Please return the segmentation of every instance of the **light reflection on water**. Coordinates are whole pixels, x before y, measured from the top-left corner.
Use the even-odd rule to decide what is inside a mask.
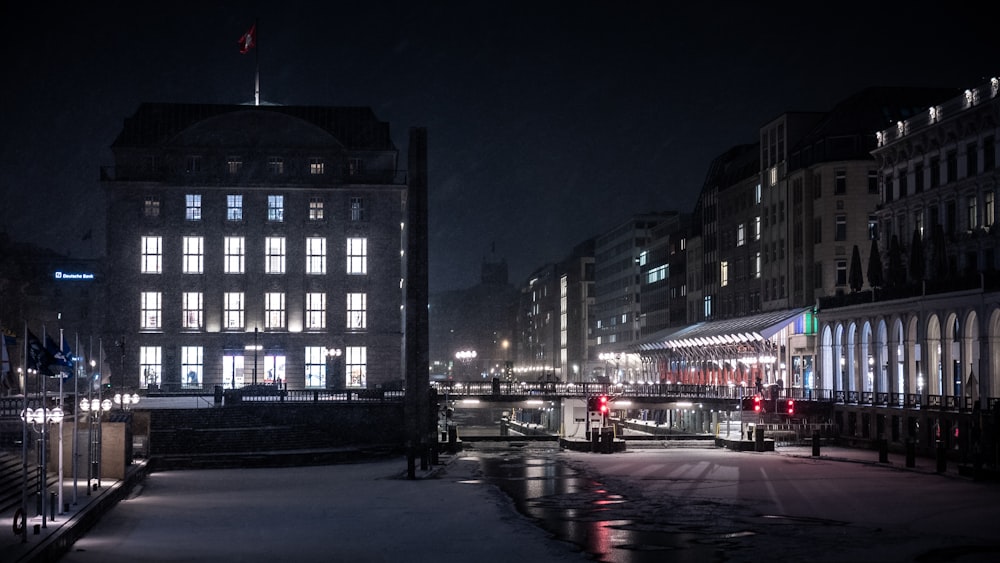
[[[691,562],[726,561],[716,542],[705,543],[702,535],[686,531],[665,531],[644,529],[631,512],[626,516],[621,512],[629,506],[629,499],[608,489],[604,484],[574,471],[558,461],[523,450],[520,455],[484,456],[479,458],[484,481],[495,485],[511,498],[519,512],[535,520],[537,524],[558,539],[573,543],[600,561],[612,563],[660,563],[664,561]]]

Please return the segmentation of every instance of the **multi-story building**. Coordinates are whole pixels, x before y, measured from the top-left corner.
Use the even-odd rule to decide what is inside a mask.
[[[589,380],[590,371],[587,366],[593,366],[596,359],[589,320],[594,303],[594,239],[589,239],[576,246],[571,254],[562,262],[559,277],[559,301],[560,335],[559,339],[560,375],[563,381],[584,382]]]
[[[640,337],[645,338],[666,328],[681,326],[686,322],[686,289],[687,285],[686,272],[686,254],[687,240],[690,234],[691,218],[689,214],[680,214],[669,218],[652,229],[649,246],[641,252],[639,262],[641,274],[640,289],[642,308],[640,323]]]
[[[513,311],[518,295],[517,289],[509,283],[506,260],[492,256],[482,261],[480,283],[469,288],[439,292],[431,296],[429,308],[431,377],[437,381],[450,378],[465,380],[506,373],[508,363],[513,357],[512,343]]]
[[[278,384],[292,388],[358,388],[401,384],[403,379],[402,356],[406,184],[387,123],[378,120],[370,109],[351,107],[144,104],[129,118],[112,146],[115,166],[101,175],[107,195],[108,326],[121,358],[115,385],[173,391],[239,387],[250,384]]]

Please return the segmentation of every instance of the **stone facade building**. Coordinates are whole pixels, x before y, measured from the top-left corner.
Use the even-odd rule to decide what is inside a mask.
[[[174,104],[142,104],[128,120],[112,146],[115,167],[103,170],[102,181],[107,197],[107,332],[115,339],[114,386],[178,391],[274,384],[293,389],[358,388],[399,385],[402,381],[407,183],[388,127],[369,108]]]

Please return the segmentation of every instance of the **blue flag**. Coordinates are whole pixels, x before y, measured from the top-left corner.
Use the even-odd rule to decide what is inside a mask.
[[[44,375],[53,375],[48,369],[53,360],[50,355],[39,339],[29,329],[27,332],[27,357],[25,361],[27,369],[34,370]]]
[[[50,359],[49,372],[52,375],[60,375],[64,377],[72,375],[72,353],[68,346],[64,344],[63,349],[60,349],[56,342],[48,335],[46,335],[46,351]]]

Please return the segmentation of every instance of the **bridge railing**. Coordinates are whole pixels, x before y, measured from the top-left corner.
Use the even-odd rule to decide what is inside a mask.
[[[438,393],[461,397],[506,396],[521,396],[542,395],[550,397],[584,397],[602,395],[639,398],[730,399],[751,398],[757,391],[748,387],[724,385],[706,385],[675,383],[625,383],[621,384],[595,383],[518,382],[514,381],[482,382],[476,381],[466,382],[451,381],[432,383]],[[829,389],[767,388],[762,391],[765,398],[790,398],[798,400],[834,401],[834,393]]]

